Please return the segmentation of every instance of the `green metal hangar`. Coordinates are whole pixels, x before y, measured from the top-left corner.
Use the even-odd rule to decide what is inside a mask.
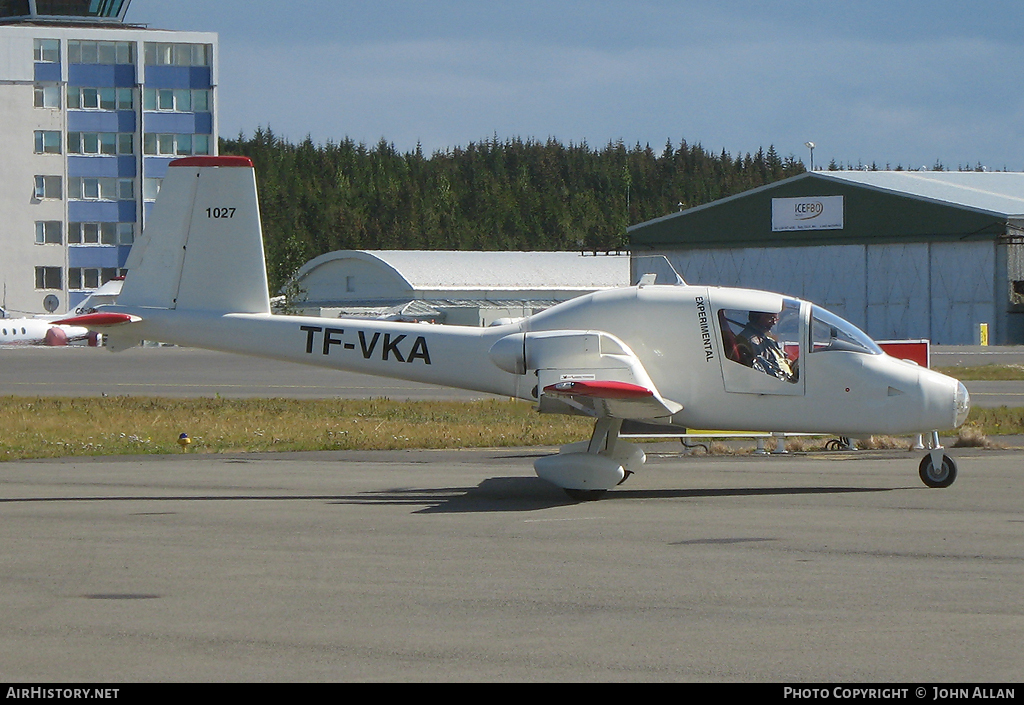
[[[989,344],[1024,344],[1024,173],[863,171],[810,172],[737,195],[633,226],[628,230],[633,258],[631,277],[634,282],[651,266],[645,256],[664,255],[687,283],[771,290],[816,302],[853,322],[875,339],[929,339],[934,344],[957,345],[978,343],[980,324],[988,324]]]

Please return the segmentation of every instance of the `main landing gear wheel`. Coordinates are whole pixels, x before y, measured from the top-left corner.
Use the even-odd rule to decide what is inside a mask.
[[[919,471],[920,478],[928,487],[937,488],[945,488],[950,486],[955,480],[957,476],[957,467],[955,461],[947,455],[943,455],[940,466],[936,467],[932,459],[932,454],[927,454],[922,460],[920,464]]]

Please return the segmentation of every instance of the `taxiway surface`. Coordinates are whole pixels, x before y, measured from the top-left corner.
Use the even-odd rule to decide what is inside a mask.
[[[882,452],[780,457],[704,458],[652,454],[647,467],[602,501],[577,504],[533,475],[531,462],[551,449],[515,449],[50,460],[2,463],[0,677],[7,681],[658,681],[873,682],[1018,682],[1024,670],[1024,493],[1019,452],[959,450],[960,478],[949,490],[928,489],[916,478],[917,454]]]
[[[0,464],[0,540],[3,545],[0,598],[0,679],[21,682],[104,681],[520,681],[1015,682],[1024,672],[1024,488],[1019,451],[954,450],[961,476],[949,490],[928,490],[916,476],[920,454],[893,451],[735,458],[680,456],[673,446],[644,445],[653,452],[645,468],[601,502],[577,504],[533,475],[532,461],[554,449],[171,456],[26,461]],[[0,395],[88,395],[481,398],[473,393],[196,350],[157,348],[120,353],[83,349],[0,350]],[[992,394],[1018,393],[996,382]],[[987,406],[977,386],[973,401]]]
[[[179,347],[140,347],[116,353],[100,348],[74,347],[51,348],[7,346],[0,348],[0,395],[39,396],[107,396],[226,397],[344,398],[437,399],[463,400],[493,398],[492,395],[299,364],[233,354]]]
[[[347,398],[434,399],[461,400],[494,398],[487,394],[259,358],[194,349],[171,347],[137,348],[114,354],[104,349],[80,347],[53,348],[0,346],[0,395],[33,396],[162,396],[177,397],[218,396],[227,397]],[[986,349],[977,347],[936,347],[932,354],[933,365],[1024,364],[1024,347]],[[976,407],[1024,406],[1024,381],[985,382],[965,381]]]

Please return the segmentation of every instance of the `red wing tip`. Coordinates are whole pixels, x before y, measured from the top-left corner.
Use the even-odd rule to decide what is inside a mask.
[[[170,163],[169,167],[242,167],[253,168],[253,163],[250,158],[243,156],[195,156],[175,160]]]
[[[58,325],[68,325],[86,327],[99,327],[119,325],[141,321],[140,317],[127,314],[117,313],[95,313],[76,316],[53,322]]]
[[[624,382],[606,381],[562,381],[544,388],[545,393],[570,396],[584,396],[602,398],[616,398],[623,399],[653,397],[653,391],[641,386]]]

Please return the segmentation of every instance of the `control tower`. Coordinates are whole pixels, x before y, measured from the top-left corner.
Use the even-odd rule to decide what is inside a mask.
[[[113,22],[123,22],[130,0],[0,0],[0,22],[15,21],[32,21],[41,22],[52,21]]]

